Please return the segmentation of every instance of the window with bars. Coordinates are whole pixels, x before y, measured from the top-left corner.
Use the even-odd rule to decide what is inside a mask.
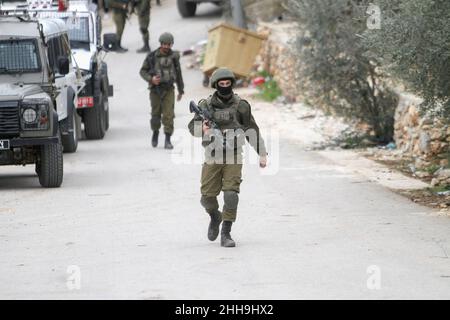
[[[66,17],[62,19],[64,19],[68,28],[68,32],[69,38],[71,42],[81,42],[88,43],[90,42],[89,33],[89,24],[88,17]]]
[[[35,40],[4,40],[0,42],[0,73],[23,72],[36,72],[40,71],[40,63]]]
[[[42,18],[55,18],[62,19],[65,23],[67,27],[70,43],[72,48],[76,48],[83,47],[89,44],[93,35],[89,28],[89,21],[90,17],[82,17],[74,15],[70,12],[56,12],[38,11],[38,16]]]

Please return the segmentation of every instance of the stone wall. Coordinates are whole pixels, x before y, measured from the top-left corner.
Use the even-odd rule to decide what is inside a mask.
[[[406,155],[408,155],[415,160],[414,166],[418,169],[425,169],[435,167],[447,167],[449,163],[450,128],[443,119],[433,117],[421,116],[418,110],[422,100],[415,96],[402,92],[398,92],[400,98],[398,108],[397,106],[395,117],[395,128],[394,137],[397,147]]]
[[[256,65],[261,68],[269,72],[273,77],[282,91],[287,100],[291,102],[301,101],[300,96],[301,91],[299,86],[300,80],[300,76],[297,70],[297,63],[294,55],[295,51],[295,43],[293,42],[295,33],[296,24],[292,22],[282,23],[268,23],[260,22],[257,28],[257,32],[268,37],[267,41],[264,43],[259,55],[256,60]]]

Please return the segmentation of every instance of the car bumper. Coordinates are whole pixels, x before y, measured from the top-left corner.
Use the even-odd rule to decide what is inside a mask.
[[[55,144],[59,143],[59,141],[58,137],[47,137],[45,138],[14,138],[10,140],[10,146],[13,147],[36,146],[41,145]]]

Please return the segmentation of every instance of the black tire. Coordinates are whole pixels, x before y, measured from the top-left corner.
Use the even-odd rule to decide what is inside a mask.
[[[105,130],[107,131],[109,128],[109,101],[108,104],[105,114]],[[107,101],[107,98],[106,99]]]
[[[196,12],[197,4],[197,3],[184,0],[177,0],[177,4],[178,10],[180,14],[183,18],[190,17],[194,16]]]
[[[86,138],[90,140],[97,139],[103,139],[106,129],[106,120],[104,106],[105,100],[102,93],[100,93],[96,100],[97,100],[93,108],[89,108],[84,110],[84,114],[83,118],[85,126],[85,130]]]
[[[69,130],[69,134],[67,135],[62,136],[62,138],[63,152],[68,153],[72,153],[76,152],[78,145],[78,139],[80,135],[79,133],[80,133],[81,128],[76,118],[77,114],[75,109],[73,109],[71,117],[64,120],[62,120],[67,122],[67,127],[69,128],[73,128],[72,134]]]
[[[40,147],[40,159],[36,164],[36,168],[41,186],[47,188],[56,188],[61,186],[63,179],[63,148],[61,143],[54,144],[44,145]]]
[[[105,107],[105,130],[106,132],[109,128],[109,81],[107,64],[103,61],[101,65],[102,85],[102,92],[108,92],[102,97],[107,100],[104,101],[108,104]]]

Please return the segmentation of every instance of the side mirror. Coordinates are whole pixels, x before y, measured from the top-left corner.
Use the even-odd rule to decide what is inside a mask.
[[[110,51],[114,51],[117,50],[118,46],[118,39],[116,34],[114,33],[105,33],[103,36],[103,46],[106,50]]]
[[[59,56],[57,59],[57,64],[59,72],[61,75],[65,75],[69,73],[69,71],[70,65],[68,57],[64,56]]]

